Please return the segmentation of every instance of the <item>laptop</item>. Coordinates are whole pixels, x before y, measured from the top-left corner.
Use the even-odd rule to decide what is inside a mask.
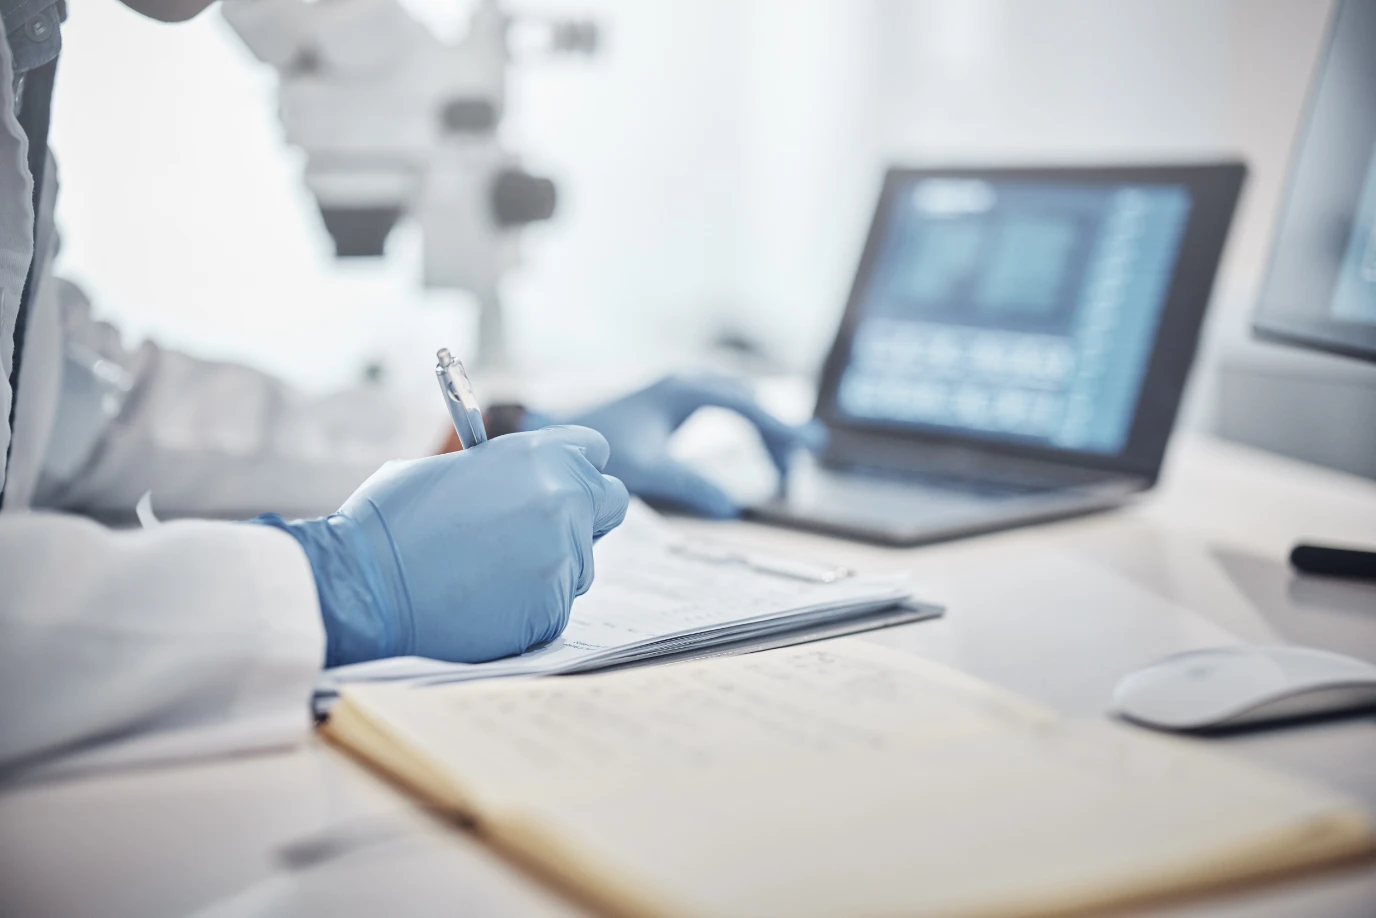
[[[1246,168],[1241,163],[1095,168],[894,169],[888,172],[842,321],[824,368],[815,415],[830,433],[823,455],[790,471],[776,496],[751,510],[754,518],[891,544],[910,545],[955,538],[1111,508],[1154,485],[1175,419]]]

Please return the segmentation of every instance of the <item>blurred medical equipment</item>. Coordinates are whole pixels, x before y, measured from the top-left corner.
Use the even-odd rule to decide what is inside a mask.
[[[562,427],[501,437],[462,452],[387,464],[361,486],[337,513],[319,519],[288,522],[275,513],[252,521],[285,530],[297,539],[311,563],[327,638],[327,667],[392,656],[415,655],[452,662],[479,662],[521,653],[562,633],[575,597],[587,591],[593,579],[593,541],[622,523],[630,499],[620,480],[601,474],[610,450],[603,436],[586,428]]]
[[[315,197],[339,257],[379,256],[392,227],[405,214],[418,221],[423,233],[424,285],[470,291],[479,303],[479,360],[488,366],[505,362],[505,346],[499,288],[503,274],[519,262],[518,235],[523,226],[553,216],[557,192],[551,179],[529,174],[502,144],[498,129],[506,107],[506,69],[518,55],[592,54],[597,47],[597,27],[591,22],[508,14],[497,0],[478,0],[462,39],[446,43],[393,0],[239,0],[223,5],[223,16],[257,57],[278,71],[280,112],[288,141],[306,151],[305,184]]]

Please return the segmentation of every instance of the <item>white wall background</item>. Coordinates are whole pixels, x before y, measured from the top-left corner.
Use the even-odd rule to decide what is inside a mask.
[[[786,365],[811,369],[827,344],[842,305],[884,165],[890,162],[1040,159],[1135,160],[1235,154],[1251,161],[1252,180],[1220,285],[1214,333],[1201,379],[1206,390],[1220,340],[1240,337],[1261,267],[1288,148],[1329,7],[1321,0],[542,0],[536,8],[589,14],[603,23],[605,42],[597,58],[535,66],[516,72],[506,134],[532,167],[559,179],[562,197],[558,220],[529,233],[526,262],[506,287],[517,358],[528,368],[682,362],[724,328],[762,337]],[[71,3],[52,134],[62,171],[63,266],[129,334],[264,366],[315,390],[354,381],[365,362],[383,363],[393,379],[425,374],[437,340],[462,343],[473,330],[463,297],[420,291],[414,234],[398,231],[386,261],[335,262],[311,200],[297,184],[300,156],[280,144],[272,73],[255,62],[214,12],[171,27],[144,21],[112,0]],[[411,0],[438,21],[461,22],[465,0]]]

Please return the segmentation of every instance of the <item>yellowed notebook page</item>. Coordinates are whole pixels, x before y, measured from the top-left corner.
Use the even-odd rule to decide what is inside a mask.
[[[510,845],[616,910],[631,914],[739,916],[992,916],[1053,914],[1257,873],[1356,851],[1370,843],[1370,827],[1358,809],[1324,790],[1216,755],[1193,744],[1105,724],[1071,723],[1013,696],[917,658],[853,640],[759,654],[574,679],[462,686],[422,691],[367,687],[345,693],[350,709],[451,774],[474,813]]]

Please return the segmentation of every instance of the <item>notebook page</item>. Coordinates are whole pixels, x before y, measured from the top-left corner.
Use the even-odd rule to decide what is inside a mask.
[[[421,692],[362,686],[349,702],[448,769],[500,835],[594,891],[640,891],[622,904],[634,912],[717,915],[1018,915],[1099,903],[1275,866],[1274,858],[1324,856],[1367,844],[1370,830],[1362,814],[1328,791],[1200,750],[1196,745],[1105,724],[1068,723],[1035,705],[914,657],[857,642],[839,641],[736,658],[552,682],[474,685]]]

